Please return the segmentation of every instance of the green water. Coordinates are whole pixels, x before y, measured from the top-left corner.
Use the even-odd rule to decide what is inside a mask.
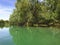
[[[0,45],[60,45],[60,29],[55,27],[7,27],[9,28],[4,27],[4,28],[1,29],[0,27]]]

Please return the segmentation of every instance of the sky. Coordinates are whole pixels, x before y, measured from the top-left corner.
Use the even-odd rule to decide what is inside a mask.
[[[1,19],[5,20],[9,20],[9,18],[12,13],[14,8],[15,8],[15,4],[16,0],[0,0],[0,21]]]
[[[0,0],[0,21],[1,19],[5,20],[9,20],[9,18],[12,13],[14,8],[15,8],[15,4],[16,0]],[[41,1],[43,0],[39,0]]]

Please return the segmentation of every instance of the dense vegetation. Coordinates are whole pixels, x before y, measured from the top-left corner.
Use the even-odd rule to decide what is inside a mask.
[[[17,0],[16,5],[16,9],[14,9],[14,10],[10,17],[10,24],[18,25],[23,26],[39,26],[46,25],[44,26],[48,25],[46,26],[54,25],[58,24],[59,26],[60,20],[60,0],[42,0],[44,1],[36,0]]]
[[[5,27],[9,26],[9,21],[7,20],[3,21],[5,20],[0,20],[0,27],[4,27],[5,25]]]

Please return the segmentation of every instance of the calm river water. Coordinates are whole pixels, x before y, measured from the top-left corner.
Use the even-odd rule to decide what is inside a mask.
[[[60,29],[55,27],[3,27],[5,28],[0,28],[0,45],[60,45]]]

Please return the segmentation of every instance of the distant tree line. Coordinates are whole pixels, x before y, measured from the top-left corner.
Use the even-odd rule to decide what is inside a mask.
[[[38,26],[45,25],[49,26],[52,25],[56,25],[58,23],[59,25],[60,21],[60,0],[45,0],[41,1],[37,0],[17,0],[16,5],[16,7],[10,17],[10,24],[14,25],[27,26]]]
[[[7,20],[0,20],[0,27],[9,26],[9,21]]]

